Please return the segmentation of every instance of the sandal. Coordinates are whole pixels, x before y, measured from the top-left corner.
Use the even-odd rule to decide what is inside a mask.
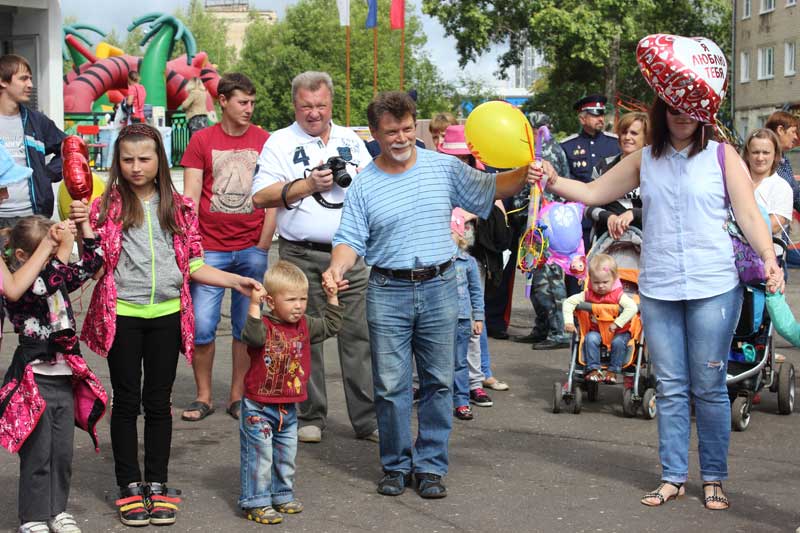
[[[662,480],[662,481],[655,491],[645,494],[640,501],[644,505],[652,507],[660,506],[674,499],[684,496],[685,490],[683,487],[683,483],[677,483]],[[665,496],[662,490],[667,485],[671,485],[677,489],[675,493]],[[652,500],[656,498],[659,502],[651,503],[646,500]]]
[[[710,510],[726,510],[730,507],[730,503],[728,499],[725,495],[722,489],[722,483],[718,480],[713,482],[706,482],[702,484],[704,494],[703,501],[706,508]],[[706,487],[713,487],[712,495],[706,495],[705,490]],[[718,505],[708,505],[710,504],[720,504]]]
[[[605,376],[604,381],[607,384],[617,384],[617,377],[615,372],[606,372]]]
[[[594,369],[587,374],[585,380],[591,382],[598,383],[604,380],[604,373],[600,370]]]
[[[239,420],[241,411],[241,400],[236,400],[230,404],[226,410],[227,414],[236,420]]]
[[[210,415],[214,413],[215,409],[207,403],[200,401],[194,401],[184,410],[181,416],[182,420],[186,421],[195,422],[202,420]],[[198,412],[199,416],[195,418],[193,417],[187,417],[187,413],[191,412]]]

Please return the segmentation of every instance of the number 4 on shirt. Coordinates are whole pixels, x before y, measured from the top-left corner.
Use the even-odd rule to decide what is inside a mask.
[[[308,164],[310,159],[306,154],[302,146],[297,146],[294,153],[293,164],[300,164],[305,168]]]

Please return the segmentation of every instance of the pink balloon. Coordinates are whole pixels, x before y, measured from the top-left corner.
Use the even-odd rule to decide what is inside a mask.
[[[718,46],[711,40],[701,37],[690,38],[665,34],[654,34],[641,39],[637,47],[636,55],[639,68],[648,84],[655,90],[659,97],[675,109],[683,112],[703,123],[714,124],[716,115],[727,89],[727,62],[724,54]]]

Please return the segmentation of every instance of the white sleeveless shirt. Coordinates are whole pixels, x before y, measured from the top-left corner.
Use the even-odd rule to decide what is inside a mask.
[[[717,157],[717,142],[709,141],[706,149],[691,158],[686,157],[691,147],[678,152],[669,144],[662,158],[654,159],[649,146],[643,149],[641,162],[640,189],[643,206],[643,240],[640,264],[639,290],[644,296],[655,299],[673,301],[707,298],[728,292],[739,284],[731,240],[724,227],[727,214],[723,177]]]

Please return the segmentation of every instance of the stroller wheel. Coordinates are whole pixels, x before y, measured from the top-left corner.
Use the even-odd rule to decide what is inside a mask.
[[[731,417],[732,429],[735,431],[745,431],[749,426],[751,415],[751,404],[748,398],[743,396],[737,396],[734,400],[731,406]]]
[[[623,390],[622,405],[623,413],[625,417],[631,418],[636,416],[636,406],[633,399],[633,390],[627,388]]]
[[[555,382],[553,386],[553,401],[552,412],[556,414],[560,413],[562,409],[563,395],[563,391],[561,382]]]
[[[642,407],[643,415],[646,420],[651,420],[655,418],[657,414],[656,399],[656,392],[654,388],[649,388],[644,391],[642,402]]]
[[[583,395],[583,391],[581,387],[575,387],[574,392],[574,396],[572,408],[572,414],[580,414],[582,407]]]
[[[594,402],[598,400],[599,394],[599,382],[587,382],[586,385],[587,398],[589,402]]]
[[[778,409],[780,414],[787,415],[792,413],[794,408],[795,395],[796,391],[795,374],[795,370],[793,364],[789,363],[783,363],[778,374],[778,388],[777,392],[778,400]]]

